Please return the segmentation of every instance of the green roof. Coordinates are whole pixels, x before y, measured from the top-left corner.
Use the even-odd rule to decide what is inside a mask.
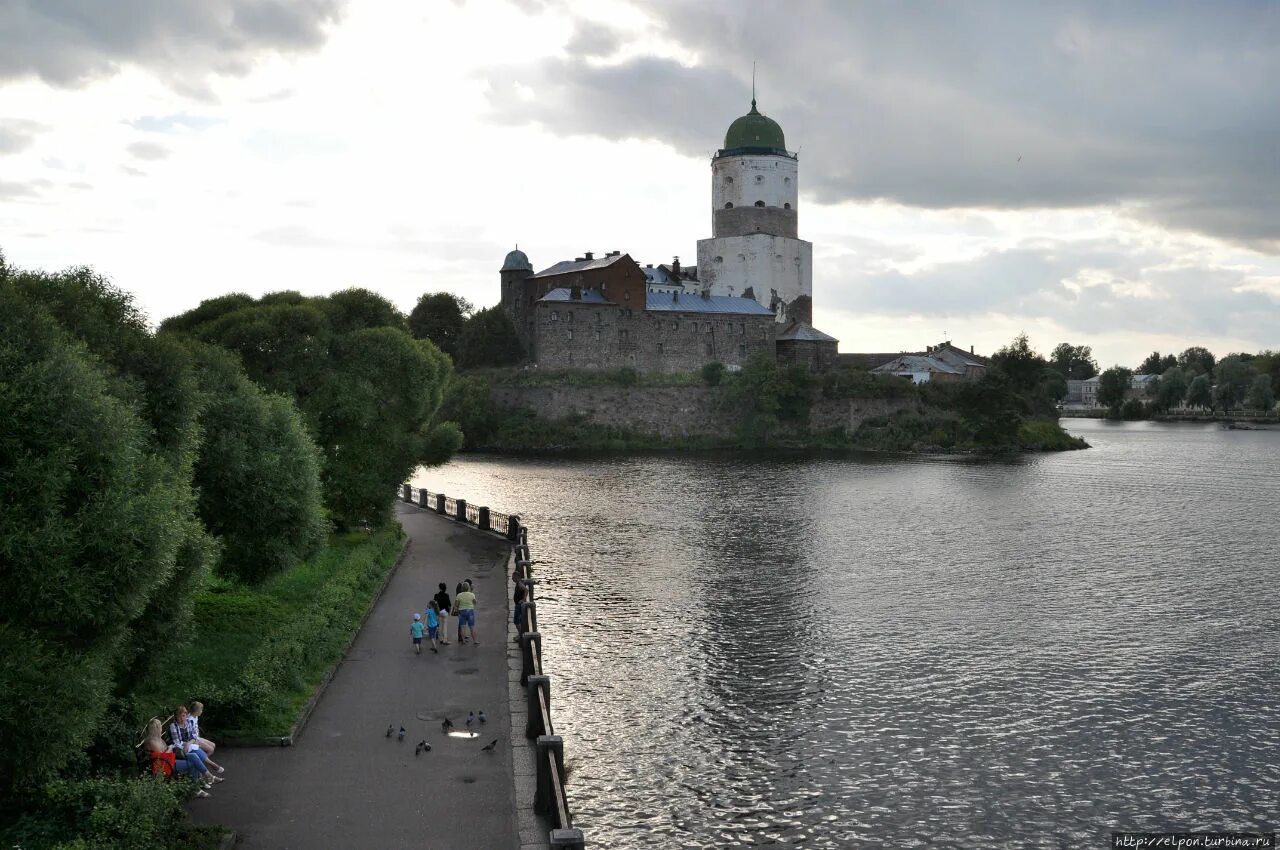
[[[785,140],[783,130],[777,122],[758,112],[754,98],[749,113],[737,119],[730,125],[725,138],[724,149],[753,148],[785,152]]]

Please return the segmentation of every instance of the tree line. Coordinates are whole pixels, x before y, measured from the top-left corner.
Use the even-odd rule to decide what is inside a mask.
[[[1266,413],[1274,409],[1280,388],[1280,352],[1235,353],[1218,360],[1206,348],[1194,346],[1175,356],[1154,351],[1133,370],[1118,365],[1107,370],[1099,377],[1097,402],[1108,408],[1108,415],[1115,417],[1140,418],[1184,407],[1199,408],[1222,412],[1243,409]],[[1130,391],[1134,374],[1154,376],[1146,385],[1141,396],[1136,396]]]
[[[234,582],[256,583],[317,553],[331,528],[380,523],[389,516],[396,489],[420,464],[442,463],[462,444],[458,427],[439,416],[453,364],[437,346],[410,333],[408,319],[383,297],[359,288],[315,298],[287,290],[255,298],[240,293],[216,297],[152,329],[129,295],[87,267],[52,273],[11,268],[0,253],[0,537],[0,600],[0,815],[9,821],[59,776],[132,764],[131,695],[188,623],[193,598],[212,571]]]

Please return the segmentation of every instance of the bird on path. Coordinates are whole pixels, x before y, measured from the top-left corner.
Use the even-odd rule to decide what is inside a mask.
[[[415,751],[415,756],[419,755],[423,752],[428,752],[431,750],[431,746],[424,739],[417,744]]]
[[[442,723],[442,729],[446,734],[450,732],[453,728],[453,724],[451,720],[446,717]]]
[[[394,725],[392,724],[387,727],[385,737],[389,738],[393,735],[394,731]]]
[[[498,739],[494,739],[491,743],[482,747],[482,752],[494,752],[496,747],[499,742]]]
[[[473,710],[469,715],[466,721],[466,725],[469,730],[471,728],[475,720],[475,714]]]
[[[397,741],[403,741],[406,733],[406,731],[402,725],[398,730]]]
[[[486,723],[486,717],[484,711],[480,710],[478,713],[478,718],[481,724]]]
[[[422,751],[423,745],[424,742],[420,741],[416,746],[415,751],[415,757],[420,755]]]

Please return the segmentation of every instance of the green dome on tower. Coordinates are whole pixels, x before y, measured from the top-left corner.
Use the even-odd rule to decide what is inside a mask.
[[[728,150],[745,148],[752,149],[764,149],[774,152],[786,153],[785,138],[782,128],[777,122],[758,112],[754,98],[749,113],[737,119],[730,126],[725,136],[724,150]]]

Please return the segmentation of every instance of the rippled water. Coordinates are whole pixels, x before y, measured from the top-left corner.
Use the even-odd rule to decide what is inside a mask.
[[[821,848],[902,847],[1104,847],[1110,830],[1276,829],[1280,820],[1280,432],[1238,432],[1203,426],[1067,420],[1095,449],[994,463],[954,458],[759,459],[696,455],[571,460],[468,457],[419,476],[416,484],[524,515],[543,584],[540,611],[557,728],[565,734],[575,818],[596,848],[722,848],[776,844]]]

